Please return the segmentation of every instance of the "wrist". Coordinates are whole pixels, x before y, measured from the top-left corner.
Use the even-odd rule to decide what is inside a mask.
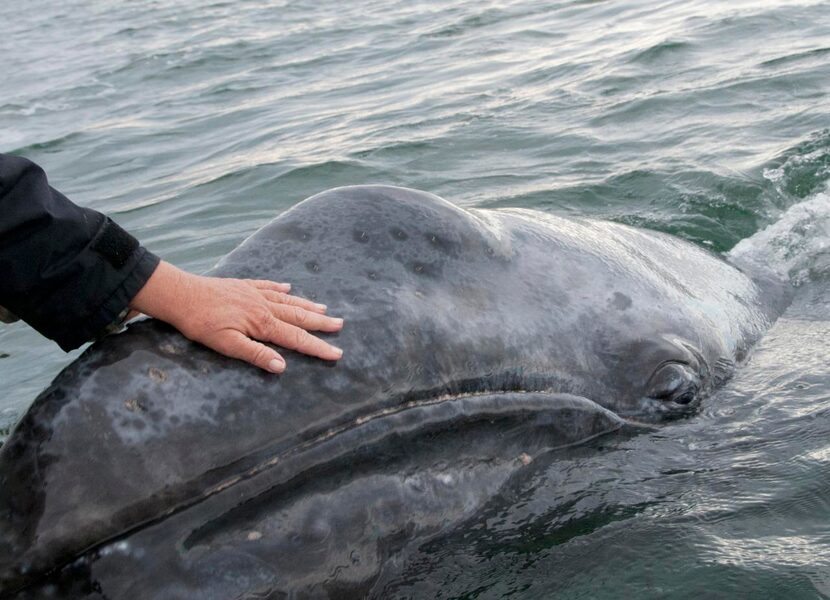
[[[169,263],[161,261],[151,276],[129,304],[130,308],[172,324],[176,322],[180,314],[189,310],[189,280],[192,276]]]

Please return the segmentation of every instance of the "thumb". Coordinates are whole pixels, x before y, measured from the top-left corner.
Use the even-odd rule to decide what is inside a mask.
[[[253,340],[238,331],[228,331],[223,334],[222,338],[205,344],[209,347],[229,357],[243,360],[264,370],[274,373],[282,373],[286,367],[284,359],[273,349],[259,342]]]

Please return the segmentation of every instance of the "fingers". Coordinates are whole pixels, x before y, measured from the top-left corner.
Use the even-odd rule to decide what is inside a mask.
[[[273,302],[281,304],[286,304],[292,306],[297,306],[309,311],[321,314],[325,312],[327,307],[323,304],[318,304],[306,299],[278,292],[266,290],[263,293],[267,299]]]
[[[271,305],[272,313],[279,320],[309,331],[335,332],[341,330],[343,325],[343,320],[339,318],[335,318],[314,312],[309,311],[299,306],[295,306],[275,303]]]
[[[291,288],[291,284],[274,282],[269,280],[248,280],[253,286],[263,290],[268,290],[285,293],[289,292]]]
[[[238,331],[226,330],[216,340],[207,343],[208,346],[221,353],[232,358],[240,359],[260,368],[273,373],[282,373],[286,367],[284,359],[273,349],[259,342],[252,340]]]
[[[326,311],[326,305],[317,303],[300,297],[287,295],[291,288],[291,284],[285,283],[278,283],[267,280],[246,280],[251,284],[258,289],[264,291],[266,296],[273,301],[302,307],[313,312],[322,313]]]
[[[283,347],[326,360],[339,360],[343,354],[342,350],[312,335],[304,329],[273,318],[268,327],[266,340]]]

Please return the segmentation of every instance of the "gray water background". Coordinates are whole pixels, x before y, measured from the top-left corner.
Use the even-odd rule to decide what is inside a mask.
[[[388,597],[460,598],[641,597],[830,597],[830,328],[830,100],[830,4],[823,2],[495,2],[266,2],[42,1],[0,4],[0,151],[22,154],[44,165],[52,184],[77,202],[108,213],[162,257],[191,271],[202,272],[257,228],[310,194],[341,184],[388,183],[428,190],[466,207],[522,206],[559,214],[594,216],[670,232],[721,253],[730,251],[771,265],[798,285],[796,300],[724,391],[706,400],[698,414],[657,431],[564,460],[538,461],[512,491],[494,500],[478,518],[423,545],[382,592]],[[21,324],[0,328],[0,441],[42,388],[74,357]]]

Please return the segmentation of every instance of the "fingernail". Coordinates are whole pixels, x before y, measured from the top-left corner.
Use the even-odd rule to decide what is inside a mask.
[[[337,355],[337,356],[336,360],[341,358],[343,355],[343,351],[341,348],[335,347],[333,346],[334,349]]]
[[[268,367],[269,370],[274,373],[281,373],[285,368],[285,361],[279,358],[274,358],[269,362]]]
[[[334,323],[338,326],[342,326],[344,322],[342,318],[333,318]]]
[[[319,310],[323,310],[323,311],[327,309],[327,306],[324,304],[315,303],[315,307]]]

